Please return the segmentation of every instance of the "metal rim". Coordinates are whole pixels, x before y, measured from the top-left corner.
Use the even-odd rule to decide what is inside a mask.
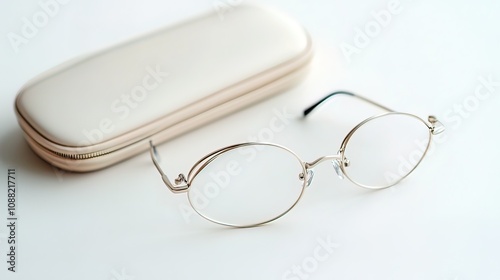
[[[200,172],[221,155],[227,152],[229,152],[245,146],[268,146],[278,148],[287,152],[292,155],[299,163],[303,174],[307,177],[307,169],[304,162],[300,159],[296,153],[285,147],[274,143],[258,142],[249,142],[245,143],[242,143],[225,147],[215,151],[207,155],[200,160],[193,166],[188,175],[188,185],[190,186],[193,181]],[[248,224],[241,224],[243,225],[227,223],[210,218],[201,213],[193,204],[191,200],[190,193],[191,188],[188,188],[188,195],[187,195],[189,203],[194,211],[200,216],[207,220],[217,224],[233,227],[240,228],[252,227],[262,225],[271,222],[280,218],[286,214],[295,207],[302,197],[307,183],[307,178],[304,177],[300,191],[300,194],[290,206],[280,214],[272,218],[261,222]]]
[[[429,149],[430,145],[432,141],[432,127],[428,124],[421,118],[413,114],[406,113],[400,112],[389,112],[374,116],[373,116],[363,121],[354,127],[346,136],[343,141],[339,150],[340,155],[342,163],[340,167],[345,176],[353,183],[358,186],[368,189],[382,189],[387,188],[393,186],[397,184],[410,175],[422,161]],[[345,164],[344,164],[346,160],[345,153],[348,143],[351,138],[357,130],[367,123],[376,119],[382,118],[391,115],[401,115],[411,117],[420,121],[424,125],[428,128],[428,142],[422,155],[418,162],[415,165],[407,174],[394,182],[387,185],[381,186],[372,186],[360,183],[351,178],[345,168]]]

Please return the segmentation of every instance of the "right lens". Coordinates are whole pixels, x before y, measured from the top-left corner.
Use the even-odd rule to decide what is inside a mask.
[[[302,163],[295,154],[283,147],[271,144],[255,143],[236,146],[216,155],[208,160],[208,164],[201,169],[193,178],[190,185],[188,195],[189,200],[194,209],[203,217],[214,222],[225,225],[241,227],[256,225],[274,220],[287,212],[296,204],[302,193],[305,185],[305,180],[300,179],[300,174],[304,173],[305,169]]]
[[[354,182],[359,185],[370,188],[383,188],[396,184],[414,170],[414,169],[421,161],[428,148],[430,140],[430,131],[423,120],[413,115],[402,113],[389,113],[387,114],[375,117],[367,121],[353,131],[345,147],[344,156],[350,162],[343,169],[348,177]]]

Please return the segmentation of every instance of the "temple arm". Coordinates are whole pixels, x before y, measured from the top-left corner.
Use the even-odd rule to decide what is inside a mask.
[[[171,183],[171,182],[166,174],[159,165],[160,159],[155,146],[153,145],[152,141],[149,141],[150,145],[150,152],[151,158],[156,168],[161,175],[164,182],[171,191],[175,193],[186,192],[189,187],[185,178],[183,174],[179,174],[179,176],[175,181],[175,185]],[[185,183],[182,185],[180,184]]]
[[[342,94],[352,96],[362,100],[375,106],[387,111],[392,112],[393,112],[393,110],[386,107],[369,99],[363,97],[350,92],[344,91],[338,91],[330,94],[326,96],[306,109],[305,109],[303,113],[304,117],[305,117],[311,113],[317,107],[336,95]]]

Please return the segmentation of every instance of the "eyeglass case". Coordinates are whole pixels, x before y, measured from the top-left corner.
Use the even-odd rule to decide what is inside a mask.
[[[32,80],[20,89],[14,104],[19,123],[30,146],[39,156],[53,165],[66,170],[82,172],[101,169],[149,149],[150,138],[157,144],[283,90],[303,75],[312,55],[311,39],[302,27],[290,18],[262,7],[242,5],[225,12],[223,19],[217,13],[212,12],[107,49],[62,64]]]

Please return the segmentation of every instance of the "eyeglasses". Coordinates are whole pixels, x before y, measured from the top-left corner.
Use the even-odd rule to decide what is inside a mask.
[[[273,221],[283,216],[295,206],[305,190],[311,183],[314,175],[313,168],[322,162],[330,161],[336,173],[341,179],[346,178],[358,186],[370,189],[382,189],[395,185],[405,178],[419,165],[429,148],[432,136],[444,132],[444,126],[433,116],[429,116],[427,122],[412,114],[397,112],[363,97],[349,92],[339,91],[328,95],[305,110],[304,117],[308,116],[313,110],[333,97],[341,94],[355,97],[382,109],[388,112],[367,119],[355,126],[345,137],[341,144],[337,154],[324,156],[310,162],[303,161],[293,152],[285,147],[271,143],[248,142],[225,147],[210,153],[195,163],[186,176],[182,173],[172,182],[159,165],[159,156],[155,147],[150,140],[150,152],[153,163],[161,175],[164,182],[173,193],[187,192],[189,202],[195,211],[205,219],[223,225],[235,227],[252,227]]]

